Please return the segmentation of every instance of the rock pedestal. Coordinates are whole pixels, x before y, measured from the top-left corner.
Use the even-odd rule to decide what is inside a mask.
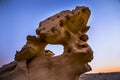
[[[13,62],[3,66],[4,67],[0,68],[0,80],[79,80],[79,77],[81,74],[91,70],[91,68],[88,63],[89,62],[93,59],[93,52],[89,45],[87,43],[88,37],[86,33],[88,31],[89,27],[90,26],[86,26],[87,23],[90,15],[90,11],[88,7],[80,6],[82,7],[78,6],[73,10],[71,12],[70,10],[66,10],[59,13],[50,17],[47,19],[41,22],[40,22],[39,26],[36,30],[36,32],[37,36],[27,36],[27,42],[20,51],[16,51],[15,57],[15,61],[13,61]],[[64,46],[64,53],[58,56],[54,56],[54,54],[53,52],[49,50],[45,50],[45,48],[47,44],[60,44]]]

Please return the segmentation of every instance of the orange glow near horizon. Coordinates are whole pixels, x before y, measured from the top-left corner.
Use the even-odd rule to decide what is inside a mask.
[[[95,69],[94,71],[94,69],[91,71],[87,73],[101,73],[114,72],[120,72],[120,68],[102,68],[100,69]]]

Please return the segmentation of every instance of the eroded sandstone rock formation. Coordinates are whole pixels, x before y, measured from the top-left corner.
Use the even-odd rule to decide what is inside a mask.
[[[27,36],[27,41],[23,48],[19,51],[16,51],[15,57],[15,61],[12,62],[12,63],[5,65],[1,68],[0,69],[0,80],[79,80],[79,77],[81,74],[91,70],[91,68],[88,63],[89,62],[93,59],[93,52],[89,45],[87,43],[88,37],[86,33],[88,31],[89,27],[90,26],[86,26],[90,15],[90,11],[88,7],[83,7],[85,6],[79,7],[79,6],[74,9],[75,10],[70,11],[70,10],[63,11],[41,22],[40,22],[39,26],[36,31],[37,36]],[[49,50],[45,50],[45,48],[47,44],[60,44],[64,46],[64,53],[58,56],[54,56],[54,53]]]

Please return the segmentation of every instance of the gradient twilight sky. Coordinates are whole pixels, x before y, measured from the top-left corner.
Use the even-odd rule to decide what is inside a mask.
[[[87,6],[91,9],[91,13],[92,13],[88,23],[91,27],[87,34],[88,34],[89,38],[88,42],[89,44],[92,48],[94,52],[94,60],[89,64],[91,65],[93,70],[92,72],[106,72],[111,71],[109,72],[116,71],[120,71],[120,0],[0,0],[0,67],[4,64],[6,64],[14,60],[14,56],[16,52],[16,50],[20,50],[26,42],[26,36],[29,35],[35,35],[35,31],[39,24],[39,22],[63,10],[67,10],[67,9],[71,10],[75,8],[75,6]],[[63,49],[63,47],[59,46],[53,46],[49,45],[48,47],[47,45],[47,49],[53,50],[56,54],[58,54],[62,53]]]

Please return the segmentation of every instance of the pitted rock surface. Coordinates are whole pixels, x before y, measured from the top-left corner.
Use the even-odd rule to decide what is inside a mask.
[[[16,51],[15,58],[16,59],[12,62],[6,65],[5,65],[1,68],[0,69],[0,80],[79,80],[79,77],[81,74],[91,70],[91,68],[89,64],[87,63],[90,62],[93,58],[93,52],[89,45],[88,46],[87,40],[89,39],[87,34],[85,33],[89,30],[89,26],[87,26],[87,23],[90,15],[90,11],[88,7],[82,6],[77,6],[75,9],[71,10],[66,10],[52,16],[43,21],[40,22],[39,26],[36,30],[36,34],[38,35],[33,36],[29,35],[28,37],[27,35],[27,41],[26,43],[20,51]],[[54,45],[60,44],[64,46],[64,51],[61,55],[57,56],[56,55],[55,57],[53,52],[49,50],[45,50],[45,47],[49,44],[56,44]]]

